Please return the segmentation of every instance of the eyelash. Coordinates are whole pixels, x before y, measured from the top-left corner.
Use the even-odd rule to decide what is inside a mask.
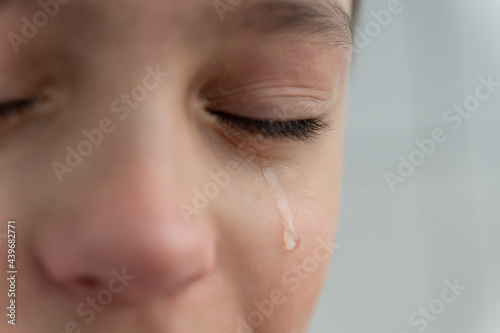
[[[36,99],[26,99],[22,100],[14,101],[0,104],[0,121],[4,121],[9,119],[15,116],[20,116],[27,112],[31,111],[34,106],[36,105],[37,101]]]
[[[252,119],[239,116],[232,115],[224,112],[208,110],[208,112],[215,116],[218,122],[224,124],[244,130],[253,135],[259,134],[273,138],[287,138],[305,141],[318,136],[326,130],[330,130],[330,123],[323,120],[323,118],[315,118],[299,120],[285,121],[261,120]]]

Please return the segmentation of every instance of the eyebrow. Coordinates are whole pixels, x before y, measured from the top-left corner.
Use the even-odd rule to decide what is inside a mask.
[[[349,15],[337,0],[311,0],[307,1],[299,0],[271,0],[252,4],[245,8],[241,23],[243,27],[252,29],[267,34],[285,33],[311,37],[321,42],[325,42],[334,47],[348,46],[352,44],[353,27],[351,19]]]

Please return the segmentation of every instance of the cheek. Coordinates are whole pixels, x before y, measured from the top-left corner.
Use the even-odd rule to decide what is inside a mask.
[[[339,135],[333,131],[319,141],[315,147],[299,165],[276,168],[276,175],[281,181],[293,219],[294,226],[300,238],[300,245],[294,250],[287,250],[284,242],[282,217],[279,212],[273,193],[261,171],[243,172],[231,179],[231,184],[212,207],[212,214],[217,216],[219,235],[219,265],[233,281],[237,281],[234,287],[242,294],[243,318],[254,328],[259,327],[263,332],[283,331],[294,332],[307,323],[325,278],[329,261],[334,249],[333,243],[338,209],[338,197],[341,162],[340,150],[333,146]]]

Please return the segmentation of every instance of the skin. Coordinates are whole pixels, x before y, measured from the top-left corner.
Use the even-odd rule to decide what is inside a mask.
[[[0,102],[42,96],[34,110],[0,123],[0,216],[4,233],[7,219],[16,219],[17,315],[16,327],[0,320],[1,332],[124,332],[144,333],[169,332],[251,332],[241,322],[252,323],[258,303],[273,307],[272,313],[261,312],[262,322],[253,327],[255,332],[305,332],[325,278],[335,234],[341,176],[345,90],[350,48],[329,46],[286,33],[269,35],[237,25],[245,7],[237,8],[221,22],[210,0],[73,1],[61,7],[61,11],[16,53],[6,37],[0,40]],[[323,113],[332,128],[309,140],[259,137],[217,122],[206,110],[210,107],[247,118],[287,120],[312,118]],[[85,137],[81,131],[95,129],[107,117],[114,128],[71,173],[63,173],[61,182],[54,170],[54,160],[64,165],[69,145],[75,149]],[[281,217],[262,171],[266,167],[274,171],[284,190],[301,243],[293,252],[284,247]],[[128,113],[112,111],[111,102],[142,84],[148,66],[170,74]],[[237,172],[208,204],[186,220],[179,207],[193,206],[194,193],[213,181],[210,174],[228,171],[228,165],[237,166]],[[78,305],[108,288],[115,269],[135,278],[105,306],[94,306],[94,316],[77,314]],[[21,16],[31,17],[40,8],[35,4],[0,6],[0,33],[19,32]],[[7,238],[1,242],[0,267],[7,272]],[[8,281],[1,279],[2,304],[7,304]],[[349,10],[350,1],[341,2]]]

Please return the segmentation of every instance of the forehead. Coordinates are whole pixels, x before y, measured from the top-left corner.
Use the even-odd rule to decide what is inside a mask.
[[[2,22],[0,26],[13,28],[20,23],[12,21],[14,17],[18,21],[24,16],[30,21],[37,21],[42,25],[58,26],[62,37],[67,33],[87,32],[100,33],[129,34],[139,30],[147,30],[149,34],[163,36],[181,32],[190,37],[205,37],[209,35],[222,35],[252,29],[261,33],[280,32],[288,32],[298,34],[324,34],[332,38],[336,35],[346,37],[350,34],[349,27],[350,21],[346,11],[350,8],[348,0],[181,0],[73,0],[31,1],[0,0],[0,15]],[[49,15],[47,25],[43,21],[43,12]]]
[[[7,38],[0,39],[0,81],[4,75],[18,76],[23,72],[30,78],[35,71],[47,73],[79,70],[83,68],[105,68],[113,73],[126,69],[130,73],[132,64],[167,62],[172,67],[179,68],[178,59],[184,59],[186,67],[192,62],[217,61],[227,67],[234,63],[242,63],[241,67],[251,71],[256,68],[285,67],[281,62],[293,63],[307,58],[308,65],[314,62],[312,56],[328,58],[331,63],[341,64],[345,56],[344,48],[339,47],[351,44],[350,20],[341,2],[330,0],[230,0],[120,0],[53,0],[60,2],[58,8],[42,8],[38,1],[0,0],[0,34],[5,35],[12,32],[22,37],[23,17],[32,24],[39,13],[50,13],[48,23],[38,29],[38,33],[25,44],[19,44],[20,53],[13,52],[12,41]],[[138,65],[133,67],[139,71],[143,68]],[[268,67],[261,66],[264,61],[268,63]],[[249,65],[251,61],[255,63],[253,67]],[[218,8],[218,4],[227,5]]]

